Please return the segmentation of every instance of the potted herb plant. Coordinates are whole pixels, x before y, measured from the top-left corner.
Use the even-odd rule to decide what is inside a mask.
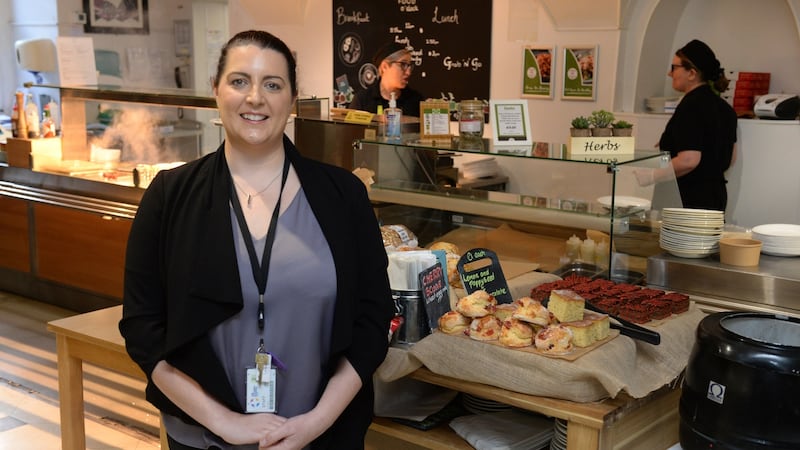
[[[591,113],[589,120],[593,127],[591,132],[593,136],[612,136],[612,131],[611,126],[615,118],[613,113],[603,110],[596,110]]]
[[[571,122],[570,136],[575,137],[588,137],[591,135],[590,126],[590,121],[587,117],[581,116],[577,116]]]
[[[632,132],[633,124],[623,120],[615,121],[612,126],[613,136],[632,136]]]

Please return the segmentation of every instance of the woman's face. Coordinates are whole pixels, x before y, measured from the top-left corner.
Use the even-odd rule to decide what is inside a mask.
[[[687,69],[683,64],[683,62],[677,55],[673,56],[670,70],[668,74],[672,79],[672,88],[679,92],[688,92],[694,85],[696,80],[697,72],[692,69]]]
[[[385,60],[381,63],[382,67],[381,83],[383,88],[388,91],[401,90],[407,86],[413,69],[413,63],[410,54],[404,53],[397,60],[389,62]]]
[[[249,44],[230,48],[224,70],[214,91],[219,112],[226,134],[226,141],[235,148],[254,147],[258,150],[281,144],[284,130],[295,100],[290,83],[287,62],[282,54],[272,49],[264,49]]]

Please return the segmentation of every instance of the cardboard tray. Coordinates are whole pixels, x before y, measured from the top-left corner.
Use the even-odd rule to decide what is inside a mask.
[[[548,353],[540,351],[533,346],[523,347],[509,347],[502,345],[498,340],[490,341],[484,341],[472,340],[477,342],[481,342],[498,347],[527,353],[550,358],[554,358],[573,361],[612,340],[620,334],[620,331],[616,329],[611,329],[608,337],[587,347],[579,347],[575,346],[572,351],[562,354]],[[457,339],[466,339],[473,340],[465,334],[460,333],[455,335],[447,335]],[[438,329],[433,332],[446,334],[441,332]]]

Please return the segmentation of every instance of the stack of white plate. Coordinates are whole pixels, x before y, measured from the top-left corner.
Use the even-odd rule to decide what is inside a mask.
[[[553,436],[550,443],[550,450],[566,450],[567,446],[567,421],[562,419],[555,419],[554,432]]]
[[[752,238],[762,242],[762,248],[761,253],[776,256],[800,256],[800,225],[792,224],[766,224],[757,226],[752,229]]]
[[[466,162],[462,162],[459,168],[462,177],[468,179],[472,179],[488,177],[492,177],[496,175],[499,167],[497,161],[494,157],[486,156],[488,157],[478,157]]]
[[[662,212],[662,220],[660,238],[660,244],[661,248],[678,257],[691,258],[702,258],[719,252],[719,241],[723,231],[724,223],[724,211],[682,208],[664,208]]]
[[[652,112],[661,113],[674,111],[675,105],[680,98],[681,97],[649,97],[645,99],[645,106],[648,111]],[[671,105],[671,111],[669,110]]]
[[[462,403],[465,409],[475,414],[506,411],[511,410],[511,406],[509,405],[494,401],[485,399],[468,394],[463,394],[462,399]]]

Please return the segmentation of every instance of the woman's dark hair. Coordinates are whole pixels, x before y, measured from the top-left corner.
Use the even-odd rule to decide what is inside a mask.
[[[724,75],[724,70],[721,66],[712,49],[706,44],[700,40],[694,39],[676,52],[676,56],[680,58],[683,67],[688,70],[693,69],[698,72],[702,80],[710,84],[712,88],[719,93],[723,92],[727,89],[730,82]]]
[[[241,31],[235,35],[223,46],[221,50],[216,73],[212,81],[213,87],[218,87],[219,83],[227,62],[228,52],[230,48],[247,45],[254,45],[262,49],[272,49],[282,54],[287,62],[289,81],[293,97],[298,95],[296,67],[296,61],[291,51],[288,47],[281,39],[266,31],[254,30]]]

